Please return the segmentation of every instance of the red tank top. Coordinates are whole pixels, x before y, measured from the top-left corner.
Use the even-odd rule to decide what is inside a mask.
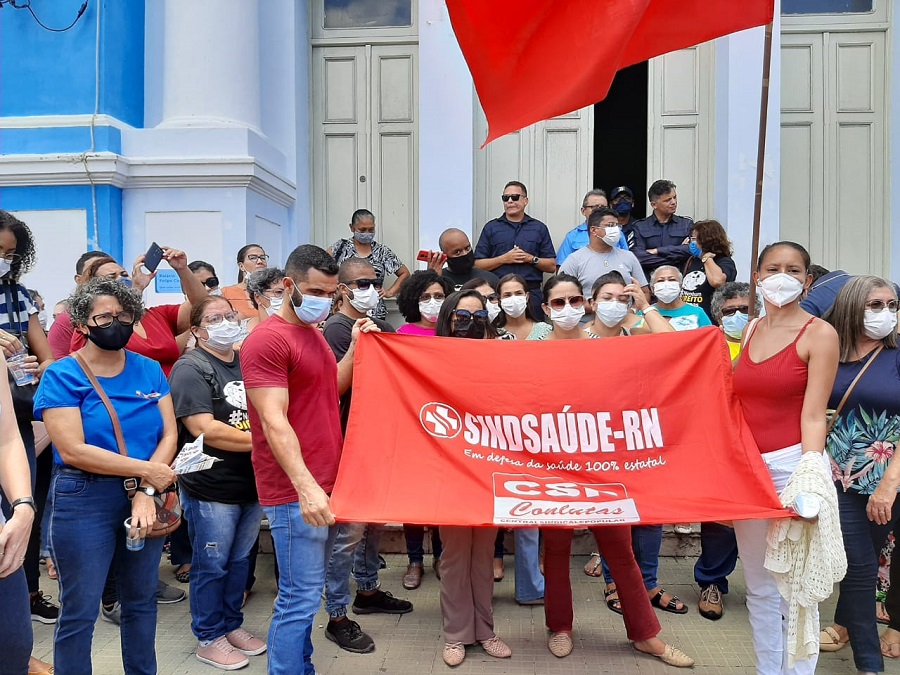
[[[742,350],[740,359],[734,374],[734,390],[741,403],[743,413],[761,453],[767,453],[797,444],[801,442],[800,420],[808,377],[808,365],[798,355],[796,347],[798,341],[815,317],[812,317],[801,329],[793,341],[777,353],[758,363],[750,358],[749,345],[756,331],[752,332]]]

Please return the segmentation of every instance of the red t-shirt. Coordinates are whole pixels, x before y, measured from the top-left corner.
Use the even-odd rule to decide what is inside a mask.
[[[340,460],[342,443],[336,361],[332,351],[319,330],[291,324],[276,314],[258,325],[243,343],[241,350],[241,364],[246,390],[271,387],[287,389],[289,395],[287,418],[298,438],[304,463],[320,487],[327,493],[332,492]],[[253,447],[252,456],[260,503],[267,506],[280,505],[298,501],[298,495],[291,481],[274,456],[263,432],[259,415],[252,404],[248,402]]]
[[[141,326],[145,332],[147,337],[142,337],[135,332],[127,344],[126,349],[154,360],[158,362],[167,378],[175,363],[181,355],[181,350],[176,340],[178,332],[177,322],[180,305],[163,305],[147,309],[140,321]],[[82,333],[75,331],[72,336],[70,352],[78,351],[86,344],[86,338]]]
[[[48,340],[54,359],[59,360],[69,355],[71,352],[72,337],[75,331],[69,313],[66,311],[58,315],[51,326],[48,335]]]

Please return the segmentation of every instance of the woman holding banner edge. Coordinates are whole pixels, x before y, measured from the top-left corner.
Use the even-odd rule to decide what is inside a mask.
[[[631,527],[627,525],[590,528],[617,581],[627,637],[638,651],[658,658],[670,666],[690,668],[695,661],[677,648],[664,642],[658,637],[661,627],[644,589],[643,579],[632,549]],[[561,658],[569,655],[573,649],[572,632],[574,618],[570,577],[570,555],[573,530],[569,528],[542,528],[545,545],[545,619],[550,635],[548,646],[551,653]],[[543,288],[544,310],[553,325],[553,331],[544,339],[551,340],[580,339],[599,339],[600,336],[582,328],[579,323],[585,312],[582,286],[576,277],[560,273],[546,282]],[[647,304],[641,287],[633,283],[626,286],[622,283],[622,294],[630,296],[637,303]],[[596,295],[612,288],[609,284],[623,279],[605,275],[595,282]]]
[[[781,493],[805,453],[823,453],[826,439],[826,408],[838,366],[839,346],[837,333],[832,326],[804,311],[799,305],[800,298],[812,282],[809,253],[798,243],[783,241],[765,247],[759,257],[753,279],[758,285],[765,301],[766,315],[750,324],[744,333],[743,347],[735,367],[734,390],[741,403],[745,418],[769,470],[776,491]],[[769,520],[734,521],[734,527],[747,588],[747,602],[759,675],[804,675],[815,671],[818,647],[815,654],[798,660],[788,669],[785,645],[787,634],[787,607],[780,595],[774,576],[764,568]]]

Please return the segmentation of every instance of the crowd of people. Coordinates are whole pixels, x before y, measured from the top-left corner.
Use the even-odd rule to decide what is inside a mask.
[[[568,233],[558,253],[546,225],[528,215],[526,186],[511,180],[500,195],[503,214],[485,225],[475,247],[463,230],[446,229],[422,269],[413,272],[376,237],[375,215],[363,209],[352,214],[349,237],[326,249],[305,243],[292,251],[282,268],[272,266],[263,246],[249,243],[237,252],[237,284],[223,287],[213,266],[168,246],[161,250],[184,290],[184,302],[147,308],[141,294],[154,278],[138,256],[130,273],[106,252],[88,251],[75,264],[75,290],[54,308],[48,336],[43,299],[20,283],[37,256],[27,224],[0,210],[0,350],[10,378],[0,384],[0,607],[0,641],[7,673],[90,673],[93,624],[100,617],[120,625],[124,673],[155,674],[157,604],[184,600],[185,593],[158,578],[164,547],[168,544],[178,580],[187,582],[197,659],[222,670],[238,670],[266,652],[268,672],[312,674],[314,617],[323,600],[329,619],[323,635],[348,652],[371,653],[376,643],[348,613],[411,613],[414,604],[380,588],[379,523],[336,523],[330,504],[350,408],[355,350],[360,333],[377,332],[486,340],[590,340],[718,327],[734,364],[734,390],[777,492],[795,478],[820,497],[812,514],[797,506],[797,522],[822,579],[841,583],[834,623],[811,635],[792,620],[795,602],[764,565],[769,520],[700,524],[701,553],[694,568],[701,617],[719,620],[738,556],[742,561],[758,674],[814,673],[817,654],[851,645],[859,673],[881,673],[885,657],[900,658],[900,564],[893,567],[881,618],[890,625],[879,637],[876,589],[881,549],[900,521],[894,502],[900,482],[900,465],[891,461],[900,435],[900,353],[897,349],[897,286],[884,279],[816,268],[801,244],[770,243],[741,282],[725,228],[717,221],[678,216],[676,185],[661,179],[648,188],[651,216],[635,220],[633,190],[588,191],[580,208],[585,221]],[[491,657],[512,658],[512,648],[493,630],[492,585],[504,576],[504,530],[443,525],[430,527],[433,575],[439,580],[445,664],[457,667],[476,643]],[[635,649],[675,667],[691,667],[695,660],[662,637],[656,611],[685,614],[690,608],[658,580],[662,526],[592,527],[597,546],[583,572],[604,579],[606,606],[623,617],[625,632]],[[544,605],[549,652],[562,659],[574,650],[570,528],[515,529],[515,599],[520,605]],[[253,588],[260,527],[265,517],[274,543],[278,591],[266,640],[244,629],[242,608]],[[410,592],[425,578],[425,526],[404,525],[409,563],[401,583]],[[31,657],[31,619],[56,624],[53,667]],[[39,589],[41,558],[59,582],[59,606]],[[201,449],[210,466],[182,473],[179,463]],[[385,299],[392,298],[405,323],[393,326]],[[847,575],[837,572],[841,540]],[[806,609],[818,628],[816,605]]]

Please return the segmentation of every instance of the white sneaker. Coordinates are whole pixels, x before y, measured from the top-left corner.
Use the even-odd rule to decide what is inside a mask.
[[[240,669],[249,665],[249,659],[229,643],[225,635],[220,637],[204,646],[198,645],[196,656],[200,661],[227,671]]]

